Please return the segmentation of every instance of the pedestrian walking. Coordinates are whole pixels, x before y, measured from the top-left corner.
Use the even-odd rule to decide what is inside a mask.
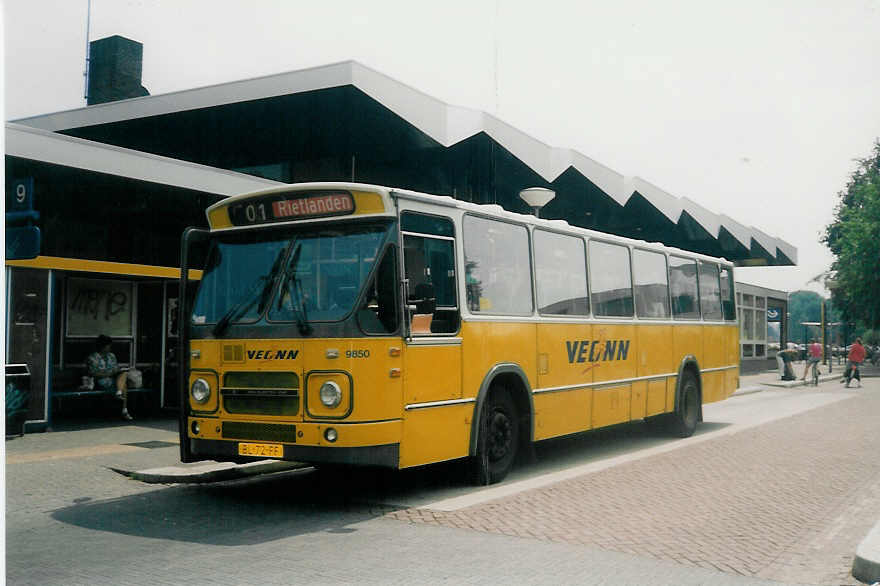
[[[861,340],[858,336],[855,341],[851,346],[848,355],[848,360],[845,378],[846,382],[845,386],[848,388],[852,379],[855,378],[858,382],[860,388],[861,386],[860,375],[858,367],[864,361],[866,353],[864,347],[861,343]]]
[[[776,357],[779,370],[780,379],[785,381],[796,380],[796,376],[794,372],[792,364],[798,351],[794,349],[788,349],[784,350],[779,350]]]

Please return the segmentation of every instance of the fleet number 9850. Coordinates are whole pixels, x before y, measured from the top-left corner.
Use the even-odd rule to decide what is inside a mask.
[[[370,355],[370,350],[366,349],[360,350],[349,350],[345,352],[346,358],[368,358]]]

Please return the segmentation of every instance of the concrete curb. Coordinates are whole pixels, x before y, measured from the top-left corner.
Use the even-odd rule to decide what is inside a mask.
[[[138,471],[132,471],[115,468],[110,468],[118,473],[144,483],[161,484],[206,483],[238,479],[259,475],[293,470],[308,467],[308,464],[271,460],[265,460],[244,464],[206,462],[194,465],[169,466]]]
[[[800,379],[788,381],[775,380],[771,382],[761,383],[764,385],[774,387],[792,388],[810,386],[804,381]],[[831,374],[824,374],[819,376],[819,382],[821,383],[841,379],[841,374],[829,373]]]
[[[878,522],[862,541],[859,545],[857,549],[852,568],[852,575],[857,579],[868,584],[873,584],[880,581],[880,522]]]
[[[759,385],[752,385],[745,387],[738,388],[731,396],[741,396],[759,392],[766,390],[762,385],[758,384]]]

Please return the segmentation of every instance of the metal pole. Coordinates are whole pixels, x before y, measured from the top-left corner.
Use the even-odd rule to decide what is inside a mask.
[[[84,88],[84,97],[88,103],[89,70],[90,68],[90,44],[89,40],[90,34],[90,12],[91,0],[88,0],[87,7],[87,16],[86,39],[86,50],[84,78],[85,83]]]

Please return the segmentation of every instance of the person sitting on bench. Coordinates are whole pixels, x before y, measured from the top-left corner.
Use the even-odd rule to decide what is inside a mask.
[[[122,400],[122,409],[121,414],[124,420],[133,420],[127,409],[127,371],[119,368],[117,360],[111,349],[112,345],[112,339],[105,335],[100,335],[96,340],[96,350],[87,357],[86,362],[89,375],[93,377],[96,389],[111,391],[115,389],[116,397]]]

